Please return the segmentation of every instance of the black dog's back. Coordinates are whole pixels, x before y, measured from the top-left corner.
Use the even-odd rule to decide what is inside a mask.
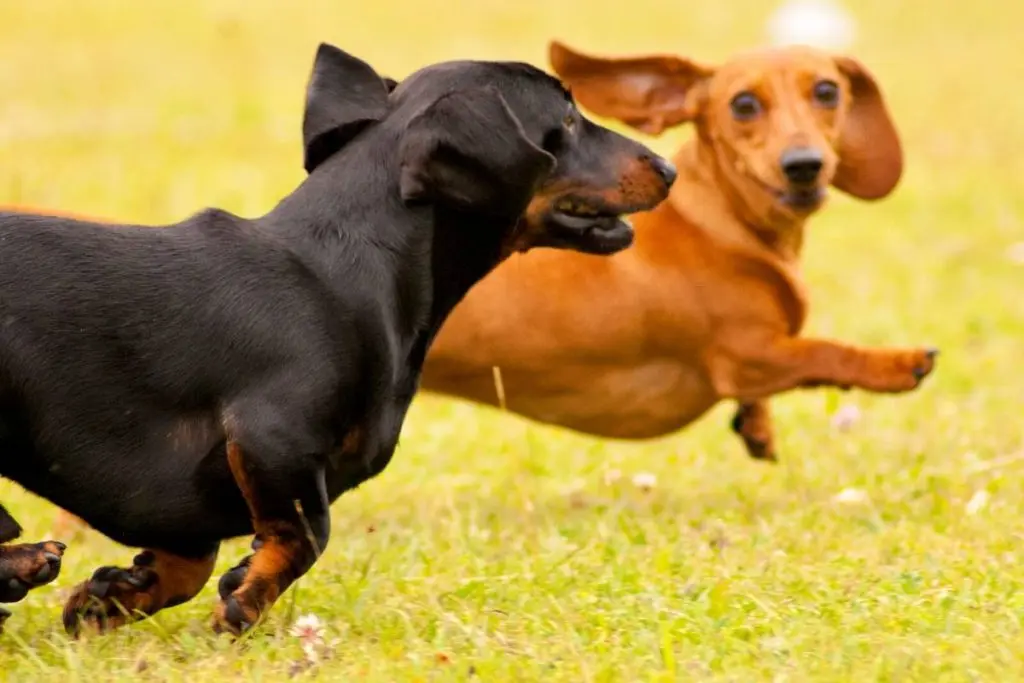
[[[316,371],[328,372],[341,335],[354,332],[351,319],[335,299],[325,300],[320,279],[271,230],[212,209],[166,227],[112,226],[48,217],[0,213],[0,473],[79,513],[100,530],[131,545],[135,529],[145,529],[147,543],[160,536],[170,548],[180,543],[178,536],[219,538],[246,533],[245,505],[224,462],[220,402],[262,379],[258,370],[292,363],[295,358],[323,359]],[[221,516],[232,521],[225,529],[209,511],[225,507],[235,513]],[[361,359],[349,357],[346,367],[355,367]],[[345,352],[355,355],[359,346],[349,344]],[[117,487],[110,487],[110,476],[116,470]]]

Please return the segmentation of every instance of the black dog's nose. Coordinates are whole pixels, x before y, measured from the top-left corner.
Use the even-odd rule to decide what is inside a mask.
[[[649,162],[663,180],[667,188],[671,187],[677,177],[678,172],[674,164],[663,158],[659,157],[649,158]]]
[[[790,183],[803,185],[814,183],[823,168],[824,160],[821,152],[814,148],[802,147],[788,149],[783,153],[780,160],[782,169]]]

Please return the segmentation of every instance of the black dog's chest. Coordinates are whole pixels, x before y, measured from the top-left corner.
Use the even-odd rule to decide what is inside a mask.
[[[325,474],[328,497],[332,502],[343,493],[354,488],[380,473],[389,463],[397,447],[404,420],[418,387],[420,372],[409,370],[382,399],[371,404],[362,418],[356,421],[342,434],[338,445],[328,458]]]

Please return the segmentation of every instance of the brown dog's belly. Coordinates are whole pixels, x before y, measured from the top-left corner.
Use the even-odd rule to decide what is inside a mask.
[[[699,369],[666,359],[649,361],[641,365],[609,365],[603,366],[562,364],[558,367],[534,368],[501,367],[500,374],[507,409],[535,421],[562,426],[582,433],[605,438],[630,439],[646,439],[666,436],[688,425],[714,406],[718,399],[706,374]],[[421,385],[425,390],[495,406],[500,405],[492,368],[468,367],[459,363],[439,359],[429,364]]]

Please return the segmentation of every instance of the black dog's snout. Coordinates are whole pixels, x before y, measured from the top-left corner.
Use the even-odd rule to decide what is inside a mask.
[[[667,187],[671,187],[676,179],[678,174],[676,167],[669,161],[661,157],[649,157],[648,161],[662,179]]]
[[[809,184],[816,181],[824,165],[823,155],[817,149],[804,147],[789,149],[783,153],[780,161],[782,169],[788,180],[794,184]]]

